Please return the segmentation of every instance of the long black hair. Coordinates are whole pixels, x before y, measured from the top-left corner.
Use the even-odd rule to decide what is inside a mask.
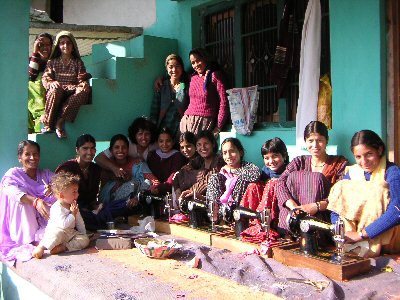
[[[363,130],[356,132],[353,136],[351,140],[351,149],[352,153],[355,147],[359,145],[365,145],[372,148],[376,150],[379,150],[379,148],[382,148],[382,155],[384,155],[386,150],[386,148],[385,144],[378,134],[371,130]]]
[[[312,121],[305,127],[304,134],[304,141],[306,141],[308,137],[312,134],[316,133],[321,135],[325,137],[327,142],[329,141],[328,129],[325,124],[319,121]]]
[[[277,153],[281,154],[284,160],[284,163],[287,164],[289,163],[289,159],[286,145],[285,144],[280,138],[276,137],[275,138],[268,140],[262,145],[261,150],[261,155],[263,156],[269,153]]]

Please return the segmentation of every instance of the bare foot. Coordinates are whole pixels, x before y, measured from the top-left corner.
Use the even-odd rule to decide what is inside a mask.
[[[44,251],[45,250],[43,246],[37,246],[32,253],[32,257],[39,259],[41,259],[43,257]]]
[[[56,123],[56,126],[54,127],[61,129],[61,130],[63,129],[65,120],[63,118],[59,118]]]
[[[50,254],[55,255],[53,254],[58,254],[66,251],[67,249],[65,245],[61,244],[56,246],[50,251]]]
[[[41,117],[39,119],[39,120],[41,123],[45,123],[46,117],[46,115],[45,114],[41,115]]]

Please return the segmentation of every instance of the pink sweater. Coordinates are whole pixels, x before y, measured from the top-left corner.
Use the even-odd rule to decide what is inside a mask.
[[[228,116],[228,102],[225,85],[222,79],[220,72],[216,71],[212,73],[211,83],[207,85],[206,92],[204,89],[204,82],[203,78],[196,74],[191,77],[189,91],[190,103],[184,115],[190,115],[206,117],[211,117],[217,121],[217,126],[220,130],[225,123]]]

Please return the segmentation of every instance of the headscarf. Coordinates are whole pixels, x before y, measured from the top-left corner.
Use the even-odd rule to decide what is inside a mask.
[[[67,31],[62,31],[58,33],[54,42],[50,58],[51,59],[55,58],[54,55],[57,54],[56,52],[59,46],[59,41],[61,37],[66,36],[71,40],[74,49],[72,54],[76,57],[76,58],[81,59],[81,58],[76,41],[75,37],[73,36],[71,32]]]

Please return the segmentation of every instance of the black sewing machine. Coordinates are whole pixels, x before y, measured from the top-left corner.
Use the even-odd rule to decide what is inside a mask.
[[[369,272],[371,268],[370,259],[359,257],[355,254],[349,253],[344,253],[345,232],[343,220],[339,219],[336,223],[331,224],[309,215],[300,209],[296,208],[290,212],[286,220],[289,230],[290,235],[299,242],[289,243],[278,245],[272,249],[274,259],[290,266],[311,268],[320,272],[330,278],[341,281],[346,280],[363,273]],[[326,233],[332,237],[337,247],[322,247],[318,245],[318,235],[321,233]]]
[[[144,215],[149,216],[153,216],[155,220],[163,217],[167,218],[171,217],[171,194],[169,193],[165,196],[161,197],[152,195],[149,190],[143,190],[138,192],[137,199],[138,197],[139,202],[142,206]]]
[[[231,205],[225,204],[220,204],[217,213],[214,212],[214,202],[210,201],[202,201],[197,199],[194,194],[194,199],[188,201],[188,205],[189,217],[190,219],[189,224],[192,228],[196,228],[201,227],[207,225],[211,222],[211,226],[210,231],[216,231],[216,224],[218,224],[223,220],[226,224],[230,224],[234,222],[234,218],[233,213],[236,207],[235,203]]]
[[[329,260],[337,262],[342,262],[344,257],[344,223],[340,218],[335,224],[328,223],[309,215],[304,211],[296,208],[291,211],[288,216],[286,221],[288,226],[290,235],[295,239],[299,239],[300,250],[303,254],[311,256],[323,256],[326,260],[327,256],[326,253],[331,253]],[[330,252],[320,248],[318,244],[319,234],[321,232],[327,232],[331,234],[336,245],[336,250]]]
[[[208,211],[208,204],[205,202],[197,199],[193,199],[188,201],[187,206],[189,214],[189,226],[193,228],[196,228],[204,226],[209,223],[209,220],[212,219]]]
[[[236,237],[240,237],[240,233],[249,227],[249,219],[257,219],[260,221],[262,230],[267,233],[267,237],[269,232],[271,219],[271,210],[267,208],[260,212],[255,211],[244,207],[240,207],[233,210],[233,217],[235,221],[235,233]]]

